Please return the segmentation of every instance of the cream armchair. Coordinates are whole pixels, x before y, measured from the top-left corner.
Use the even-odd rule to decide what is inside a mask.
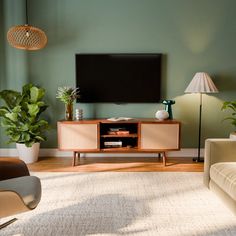
[[[9,158],[0,158],[0,174],[1,172],[0,179],[0,218],[5,217],[27,211],[32,210],[37,206],[40,201],[41,197],[41,184],[39,178],[35,176],[30,176],[28,169],[24,162],[17,159]],[[0,229],[15,221],[16,218],[1,225],[0,224]]]
[[[221,198],[236,215],[236,140],[228,139],[207,139],[205,143],[205,151],[204,160],[205,158],[204,167],[204,184]]]

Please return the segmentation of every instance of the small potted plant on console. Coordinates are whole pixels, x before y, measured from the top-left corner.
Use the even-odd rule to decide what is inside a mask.
[[[59,87],[57,92],[56,97],[57,98],[65,104],[65,120],[73,120],[73,104],[74,100],[80,97],[79,93],[79,89],[78,88],[74,88],[65,86],[63,87]]]

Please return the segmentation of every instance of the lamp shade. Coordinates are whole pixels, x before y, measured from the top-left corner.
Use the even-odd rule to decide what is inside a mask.
[[[218,90],[210,77],[207,73],[203,72],[199,72],[195,74],[192,80],[188,86],[185,91],[185,93],[218,93]]]
[[[30,50],[38,50],[44,48],[47,43],[47,37],[45,33],[40,29],[26,24],[27,25],[21,25],[15,26],[10,28],[7,34],[7,38],[10,45],[14,47],[19,49]]]

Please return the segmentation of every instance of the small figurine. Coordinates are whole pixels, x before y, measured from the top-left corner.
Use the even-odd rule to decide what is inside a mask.
[[[163,104],[165,105],[165,109],[169,114],[169,119],[173,119],[172,108],[171,106],[176,103],[175,102],[174,100],[163,100],[162,103]]]

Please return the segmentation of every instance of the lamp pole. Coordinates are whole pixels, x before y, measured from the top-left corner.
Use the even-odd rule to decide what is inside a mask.
[[[201,138],[201,134],[202,106],[202,94],[205,93],[217,93],[218,91],[212,80],[208,74],[204,72],[197,72],[194,76],[192,80],[189,84],[185,91],[185,93],[200,93],[200,100],[199,113],[198,140],[198,153],[197,157],[193,158],[193,161],[198,162],[202,162],[205,160],[200,158],[200,154]]]
[[[201,138],[201,131],[202,115],[202,93],[200,93],[200,98],[199,113],[199,125],[198,129],[199,127],[198,132],[198,152],[197,157],[193,158],[193,161],[198,162],[202,162],[204,161],[200,158],[200,154]]]

